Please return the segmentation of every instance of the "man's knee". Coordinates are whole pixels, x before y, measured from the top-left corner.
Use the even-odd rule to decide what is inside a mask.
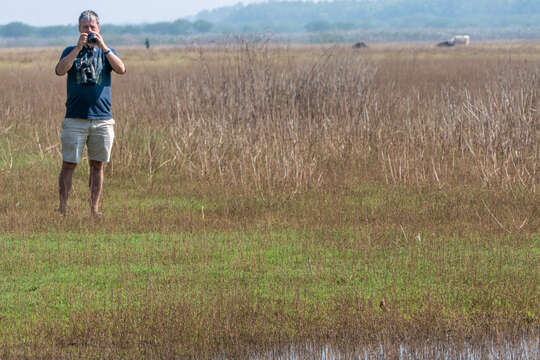
[[[104,163],[99,161],[93,160],[89,160],[89,164],[92,169],[94,170],[101,171],[103,168]]]
[[[67,171],[73,171],[77,165],[76,163],[66,162],[64,161],[62,164],[62,170]]]

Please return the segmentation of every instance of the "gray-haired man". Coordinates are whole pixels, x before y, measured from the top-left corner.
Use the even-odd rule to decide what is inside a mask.
[[[88,10],[81,13],[78,27],[80,34],[77,45],[68,47],[63,52],[55,69],[56,74],[60,76],[67,74],[67,91],[66,114],[62,127],[62,133],[61,137],[63,161],[59,179],[59,212],[65,216],[69,192],[71,188],[74,169],[79,162],[85,145],[87,146],[90,169],[89,181],[90,191],[90,211],[92,215],[99,215],[99,200],[104,180],[103,163],[110,161],[110,154],[114,138],[114,122],[111,111],[111,70],[122,75],[126,70],[124,64],[114,49],[108,47],[99,33],[101,29],[98,16],[94,11]]]

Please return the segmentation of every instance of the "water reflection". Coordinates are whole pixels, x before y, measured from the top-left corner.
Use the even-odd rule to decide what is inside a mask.
[[[512,343],[486,342],[481,344],[453,343],[443,343],[420,346],[394,345],[382,345],[350,350],[344,350],[329,346],[317,346],[289,347],[276,350],[254,357],[256,359],[303,360],[308,359],[333,360],[350,359],[378,359],[382,360],[389,359],[411,360],[416,359],[458,359],[462,360],[499,359],[511,359],[536,360],[540,359],[540,337],[524,338],[520,341]]]

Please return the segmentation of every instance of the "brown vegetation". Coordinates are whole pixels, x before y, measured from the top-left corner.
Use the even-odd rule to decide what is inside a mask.
[[[362,179],[409,185],[471,185],[536,193],[539,179],[538,62],[496,53],[488,47],[483,57],[480,49],[451,53],[419,48],[395,50],[384,48],[361,54],[341,47],[300,49],[247,46],[231,48],[170,51],[160,62],[160,55],[127,50],[123,53],[130,66],[130,74],[114,81],[115,115],[119,120],[117,145],[112,166],[117,173],[127,174],[142,169],[150,176],[167,169],[204,182],[218,182],[238,188],[268,192],[340,185]],[[26,153],[40,155],[58,149],[58,120],[63,112],[64,82],[51,77],[49,62],[36,61],[27,65],[4,65],[2,73],[2,126],[5,134],[28,139]],[[17,55],[2,56],[16,62]],[[8,161],[13,153],[3,155]]]

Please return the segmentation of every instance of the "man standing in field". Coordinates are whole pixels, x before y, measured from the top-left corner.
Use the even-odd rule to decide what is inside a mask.
[[[87,145],[90,170],[89,178],[90,196],[90,211],[93,216],[99,216],[99,200],[103,184],[104,174],[104,163],[109,161],[114,138],[114,122],[111,111],[111,71],[121,74],[126,72],[124,64],[114,49],[108,47],[100,33],[99,17],[94,11],[88,10],[81,13],[78,28],[80,35],[76,46],[67,47],[63,52],[55,69],[56,74],[61,77],[67,73],[67,90],[66,115],[63,121],[61,138],[63,162],[59,177],[59,212],[65,216],[68,196],[72,185],[72,177],[75,167],[80,161],[84,146]]]

